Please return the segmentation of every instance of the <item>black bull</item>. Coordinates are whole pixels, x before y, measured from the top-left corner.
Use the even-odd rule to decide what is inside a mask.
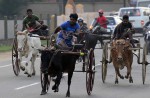
[[[68,89],[66,95],[66,97],[70,97],[70,89],[71,81],[74,69],[75,69],[75,65],[76,61],[79,57],[79,55],[66,54],[62,54],[61,51],[42,51],[41,54],[41,66],[43,67],[47,67],[48,65],[48,74],[52,76],[50,77],[54,77],[56,76],[55,84],[53,85],[52,90],[54,90],[54,92],[58,92],[59,88],[59,86],[62,76],[63,72],[67,72],[68,74]],[[46,89],[45,85],[42,89],[41,95],[42,94],[46,94]],[[46,75],[47,77],[48,79],[48,75]]]
[[[93,28],[93,30],[92,31],[88,30],[83,30],[83,34],[85,35],[80,35],[78,38],[78,43],[82,43],[84,40],[86,42],[85,46],[87,47],[85,48],[89,50],[91,48],[95,49],[95,47],[97,43],[98,39],[99,40],[101,44],[101,48],[104,44],[103,40],[106,39],[110,40],[110,37],[106,37],[102,35],[105,34],[110,35],[110,33],[106,33],[108,32],[102,30],[101,28],[97,26],[98,27]]]

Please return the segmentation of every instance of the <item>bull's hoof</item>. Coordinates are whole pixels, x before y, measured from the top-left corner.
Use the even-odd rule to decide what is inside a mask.
[[[129,83],[133,83],[133,80],[131,76],[129,79]]]
[[[29,75],[28,73],[27,77],[31,77],[30,73]]]
[[[29,74],[26,72],[24,72],[24,74]]]
[[[20,66],[20,68],[23,72],[25,69],[25,67],[24,66]]]
[[[119,78],[124,79],[124,77],[122,76]]]
[[[44,95],[48,93],[47,92],[43,90],[42,90],[40,95]]]
[[[54,92],[58,92],[59,90],[57,86],[55,85],[53,85],[52,90],[54,90]]]
[[[125,78],[128,79],[128,76],[126,74]]]
[[[35,76],[35,72],[31,74],[33,75],[31,76]]]
[[[54,90],[54,92],[58,92],[60,90],[58,88]]]
[[[56,85],[53,85],[52,88],[52,90],[55,90],[56,89]]]
[[[118,80],[115,80],[115,84],[118,84],[119,83]]]
[[[67,92],[66,95],[66,97],[70,97],[70,92]]]

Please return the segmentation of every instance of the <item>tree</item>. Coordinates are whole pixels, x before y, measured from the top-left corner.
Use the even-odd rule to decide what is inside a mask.
[[[7,15],[5,16],[12,17],[14,15],[19,15],[19,12],[22,10],[23,6],[26,6],[28,1],[29,0],[1,0],[0,3],[0,15],[2,16]]]

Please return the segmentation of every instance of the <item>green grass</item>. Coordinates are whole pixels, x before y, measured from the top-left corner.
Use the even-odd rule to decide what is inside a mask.
[[[0,48],[0,52],[6,52],[11,51],[12,47],[10,44],[10,46],[8,45],[1,45]],[[47,40],[43,40],[42,39],[41,44],[46,46],[47,44]]]
[[[41,44],[43,45],[47,45],[47,40],[41,40]]]
[[[11,51],[12,47],[13,46],[9,46],[4,45],[0,46],[0,52],[4,52]]]

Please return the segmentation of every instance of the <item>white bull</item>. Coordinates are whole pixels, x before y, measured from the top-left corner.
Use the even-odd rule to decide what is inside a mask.
[[[28,31],[26,30],[22,31],[18,31],[17,34],[18,50],[19,66],[20,64],[21,69],[24,69],[25,70],[25,74],[27,74],[29,78],[30,77],[33,75],[35,75],[35,69],[34,64],[37,56],[39,52],[38,49],[42,48],[41,47],[41,42],[39,37],[32,37],[28,36]],[[27,58],[26,62],[25,63],[26,66],[24,66],[21,64],[22,60],[22,58],[23,56]],[[27,69],[27,65],[29,65],[29,63],[31,60],[31,63],[30,74]],[[33,36],[37,36],[39,35],[35,35]]]

